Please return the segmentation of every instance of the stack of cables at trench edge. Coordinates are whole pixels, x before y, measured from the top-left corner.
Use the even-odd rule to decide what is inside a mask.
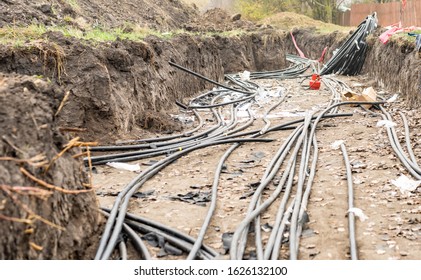
[[[377,16],[375,12],[374,14],[368,16],[358,27],[356,31],[352,35],[336,52],[330,60],[322,67],[321,75],[331,74],[352,75],[357,75],[361,70],[365,60],[367,48],[366,37],[374,31],[377,27]]]

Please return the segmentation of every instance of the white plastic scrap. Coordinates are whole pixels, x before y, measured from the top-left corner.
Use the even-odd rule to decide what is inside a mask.
[[[249,81],[250,79],[250,75],[251,73],[249,71],[245,70],[244,72],[240,73],[239,74],[241,80],[244,81]]]
[[[259,105],[267,104],[270,100],[268,97],[268,92],[263,89],[259,87],[257,90],[257,94],[255,98]]]
[[[331,148],[335,150],[339,149],[342,144],[344,144],[344,140],[338,140],[336,141],[331,144]]]
[[[367,217],[362,210],[362,209],[354,207],[348,210],[348,213],[352,213],[351,212],[360,219],[361,222],[363,222],[368,219],[368,215]]]
[[[401,193],[403,194],[407,192],[412,192],[416,190],[421,184],[421,179],[420,181],[416,181],[411,179],[404,175],[401,175],[398,179],[394,180],[391,180],[391,183],[400,189]]]
[[[378,121],[376,126],[378,127],[382,127],[383,126],[389,128],[396,126],[396,123],[393,122],[388,120],[380,120]]]
[[[398,94],[394,94],[394,95],[386,101],[389,103],[391,103],[396,101],[398,97]]]
[[[120,170],[124,170],[128,171],[137,172],[141,170],[139,164],[130,164],[118,162],[109,162],[105,164],[107,165]]]

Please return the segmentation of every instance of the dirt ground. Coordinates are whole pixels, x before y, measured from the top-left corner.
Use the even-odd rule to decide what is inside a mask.
[[[96,43],[49,31],[36,40],[28,40],[19,44],[0,43],[0,227],[3,234],[0,238],[0,259],[92,259],[102,232],[104,220],[98,211],[98,206],[111,207],[118,192],[138,173],[118,170],[105,166],[96,167],[93,177],[93,191],[67,195],[62,190],[85,190],[90,187],[88,169],[83,165],[80,147],[61,153],[72,139],[112,144],[117,140],[136,139],[180,133],[194,126],[194,122],[184,121],[192,116],[175,105],[176,101],[186,102],[212,85],[172,68],[167,61],[177,62],[205,76],[223,82],[223,73],[233,73],[247,69],[260,71],[286,68],[285,53],[296,53],[288,32],[278,30],[287,23],[303,22],[302,16],[274,15],[273,28],[269,22],[253,23],[220,9],[211,9],[202,15],[198,9],[179,0],[124,0],[113,2],[102,0],[50,0],[0,0],[0,28],[5,28],[2,36],[13,35],[20,27],[41,25],[77,28],[82,31],[121,29],[127,32],[139,27],[158,32],[140,41],[120,40]],[[333,142],[343,139],[354,164],[355,206],[363,210],[368,217],[366,221],[357,221],[357,237],[360,259],[421,259],[421,209],[420,188],[409,195],[401,193],[391,182],[405,171],[391,149],[384,129],[375,126],[378,120],[358,109],[343,107],[343,111],[355,112],[353,117],[325,120],[317,133],[321,155],[308,209],[310,221],[300,244],[300,259],[349,259],[347,235],[347,205],[345,173],[341,152],[330,147]],[[209,193],[217,162],[229,146],[216,146],[194,152],[176,161],[146,183],[138,197],[132,199],[129,212],[150,218],[194,236],[198,233],[209,204]],[[272,156],[289,134],[288,130],[268,134],[275,142],[244,144],[229,157],[219,185],[217,210],[204,242],[227,258],[221,239],[222,235],[233,231],[244,216],[255,185],[259,181]],[[410,120],[412,146],[419,161],[421,156],[419,103],[420,60],[412,57],[414,44],[391,41],[386,47],[372,40],[364,73],[369,75],[352,78],[341,77],[355,89],[374,85],[382,96],[393,95],[387,88],[402,92],[398,101],[388,106],[395,116],[397,110],[402,110]],[[264,80],[257,82],[268,90],[283,89],[283,94],[290,96],[270,115],[273,124],[304,116],[306,110],[321,108],[328,102],[330,94],[324,87],[319,91],[309,91],[302,88],[299,80],[276,81]],[[312,31],[294,29],[293,33],[305,54],[314,59],[319,57],[324,47],[328,47],[327,59],[349,33],[335,32],[323,35]],[[269,98],[252,107],[257,117],[251,129],[263,127],[262,113],[278,99]],[[277,207],[271,207],[263,216],[263,240],[267,240]],[[58,186],[58,192],[42,192],[48,196],[39,195],[39,186]],[[209,112],[201,111],[208,127],[214,123]],[[151,165],[150,159],[139,162],[142,170]],[[24,167],[39,180],[31,179],[21,171]],[[402,124],[397,116],[398,130],[402,136]],[[246,252],[248,258],[253,258],[253,247]],[[175,36],[170,32],[186,30]],[[158,249],[149,248],[156,256]],[[308,20],[310,26],[319,24]],[[32,158],[41,156],[34,164]]]
[[[404,195],[390,182],[406,172],[392,151],[384,128],[377,127],[376,123],[381,118],[371,116],[359,108],[343,107],[340,112],[354,112],[353,117],[324,120],[317,134],[320,152],[317,174],[312,190],[308,207],[309,223],[300,243],[299,259],[349,259],[347,182],[343,157],[340,151],[332,148],[332,143],[338,140],[344,140],[350,159],[353,164],[354,206],[363,210],[368,219],[364,221],[356,220],[356,234],[360,259],[421,259],[421,207],[420,190]],[[181,158],[148,181],[139,191],[147,195],[142,198],[133,198],[128,212],[155,220],[196,237],[207,211],[208,203],[191,203],[179,200],[176,196],[183,196],[190,192],[198,192],[205,196],[209,193],[217,163],[228,146],[219,146],[197,151]],[[218,189],[217,209],[203,242],[224,255],[222,237],[224,233],[233,232],[244,217],[253,190],[252,185],[259,181],[271,157],[287,137],[290,132],[272,132],[267,136],[277,140],[271,143],[242,144],[226,162],[227,169],[222,175]],[[315,110],[327,104],[330,94],[324,87],[318,91],[305,90],[299,84],[299,80],[277,81],[262,80],[257,82],[269,89],[285,88],[284,93],[290,97],[271,113],[273,125],[303,116],[306,110]],[[132,172],[117,170],[107,166],[97,167],[98,172],[94,177],[100,204],[105,207],[111,207],[117,192],[138,174]],[[421,145],[416,141],[421,133],[419,126],[421,120],[416,111],[405,109],[404,103],[396,102],[387,107],[392,112],[403,111],[411,120],[411,137],[414,150],[420,160]],[[264,126],[261,117],[264,111],[277,100],[273,97],[259,107],[252,107],[258,117],[251,130]],[[367,76],[351,78],[341,77],[356,89],[373,84]],[[277,207],[276,201],[262,217],[262,224],[273,225]],[[150,159],[137,162],[145,169]],[[270,232],[263,231],[263,241],[267,240]],[[283,250],[280,256],[287,257],[287,251]],[[383,91],[385,98],[393,93]]]
[[[117,5],[104,0],[78,0],[74,1],[64,0],[54,0],[50,1],[36,0],[8,0],[4,1],[0,1],[0,9],[2,13],[0,16],[0,27],[6,25],[14,25],[18,26],[31,24],[62,25],[71,24],[82,29],[94,26],[101,28],[110,28],[123,27],[129,25],[134,25],[161,30],[168,30],[180,28],[198,15],[198,10],[189,5],[184,4],[178,0],[171,1],[163,0],[120,0]]]

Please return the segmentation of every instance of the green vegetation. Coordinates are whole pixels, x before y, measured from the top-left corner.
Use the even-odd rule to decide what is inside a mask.
[[[70,6],[72,9],[76,11],[80,11],[80,7],[77,1],[78,0],[66,0],[66,1]]]
[[[74,38],[94,44],[104,42],[112,42],[119,39],[121,40],[142,41],[148,36],[153,35],[165,39],[169,39],[179,34],[186,34],[202,36],[211,36],[218,35],[224,37],[238,36],[246,32],[245,31],[239,30],[235,30],[223,32],[222,33],[210,32],[204,34],[188,32],[181,29],[168,32],[161,32],[151,29],[138,27],[128,24],[122,27],[111,29],[107,29],[99,27],[84,31],[76,28],[70,25],[62,26],[49,26],[34,24],[24,27],[8,26],[0,28],[0,44],[11,45],[17,47],[22,46],[26,43],[45,39],[45,34],[49,32],[60,32],[66,37]]]
[[[236,2],[238,10],[242,12],[246,18],[253,20],[261,20],[277,13],[282,12],[293,12],[311,17],[314,19],[330,23],[334,22],[336,15],[338,11],[338,7],[335,0],[320,0],[316,1],[308,0],[237,0]]]
[[[0,43],[7,44],[20,45],[28,41],[30,41],[42,39],[44,34],[48,32],[61,32],[64,36],[76,38],[82,40],[86,40],[94,42],[105,42],[114,41],[118,39],[127,39],[135,41],[143,40],[147,35],[154,35],[165,38],[173,36],[176,32],[169,34],[160,33],[154,30],[138,28],[130,32],[125,32],[123,28],[119,28],[107,30],[100,28],[95,28],[90,30],[84,31],[71,26],[48,26],[32,24],[26,27],[17,27],[11,26],[0,28]]]
[[[261,20],[274,14],[279,12],[288,11],[294,11],[294,12],[299,10],[299,0],[256,0],[258,1],[252,0],[237,0],[236,5],[237,9],[247,18],[251,20],[257,20],[255,21]]]
[[[268,17],[258,22],[260,23],[272,25],[278,29],[287,30],[291,30],[295,28],[301,28],[306,27],[315,28],[317,32],[324,34],[327,33],[331,33],[337,31],[348,33],[353,27],[348,27],[335,25],[330,23],[326,23],[318,20],[315,20],[309,17],[302,15],[290,12],[281,12],[274,15]]]
[[[415,43],[415,36],[411,36],[407,33],[409,32],[400,32],[402,33],[397,33],[393,35],[392,35],[391,39],[403,39],[408,42]],[[421,30],[415,30],[408,33],[417,34],[421,34]]]

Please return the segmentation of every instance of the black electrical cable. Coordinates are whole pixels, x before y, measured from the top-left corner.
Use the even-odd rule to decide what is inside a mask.
[[[347,181],[348,191],[348,209],[354,208],[353,202],[354,196],[353,188],[352,173],[351,167],[345,145],[342,144],[340,145],[344,160],[346,168]],[[353,211],[348,211],[348,216],[349,236],[350,246],[351,260],[358,260],[358,255],[356,239],[355,228],[355,215]]]
[[[140,174],[140,175],[133,179],[117,197],[112,209],[110,213],[110,217],[106,224],[105,230],[100,242],[95,259],[108,259],[115,245],[124,220],[124,214],[119,214],[117,218],[118,211],[118,207],[120,207],[120,212],[125,213],[127,209],[129,200],[128,199],[149,179],[157,173],[163,168],[175,160],[188,153],[195,150],[216,145],[233,143],[256,142],[270,142],[274,140],[270,139],[243,139],[231,139],[206,143],[197,145],[176,153],[166,158],[161,160]],[[119,204],[124,197],[124,199],[121,205]],[[109,236],[112,229],[113,235]]]
[[[410,141],[410,133],[409,128],[408,121],[406,117],[402,112],[398,112],[402,119],[404,125],[405,135],[405,141],[407,149],[407,151],[409,155],[411,160],[415,165],[415,166],[419,168],[420,167],[417,162],[417,160],[413,151]]]
[[[377,27],[377,17],[375,12],[371,15],[367,16],[365,20],[361,22],[356,31],[354,31],[350,38],[344,43],[324,66],[320,74],[324,75],[332,73],[346,75],[357,75],[361,70],[365,60],[367,49],[366,37],[373,32]]]
[[[139,253],[141,257],[142,258],[146,260],[150,260],[151,256],[145,244],[135,232],[132,228],[125,223],[123,225],[123,229],[131,240],[134,246]],[[127,252],[123,251],[125,250],[125,244],[124,246],[120,246],[120,250],[122,257],[122,259],[127,259]],[[110,215],[109,213],[105,211],[100,211],[107,217],[111,216]],[[124,244],[124,241],[121,241],[119,245]]]
[[[126,260],[128,259],[127,252],[127,248],[125,243],[123,239],[121,242],[120,240],[119,246],[120,256],[121,260]]]
[[[148,219],[144,217],[137,216],[126,212],[126,221],[128,220],[142,224],[158,230],[179,239],[191,244],[193,244],[197,241],[194,238],[182,232],[164,225],[158,222]],[[212,258],[216,258],[219,254],[211,248],[203,244],[200,249],[204,252],[204,254],[208,255]],[[111,209],[101,208],[104,211],[108,213],[112,210]]]
[[[193,75],[208,82],[223,88],[233,91],[245,94],[253,94],[253,92],[248,91],[244,91],[233,88],[230,87],[212,80],[206,77],[195,72],[184,67],[173,62],[169,61],[169,63],[170,65],[183,71]]]

